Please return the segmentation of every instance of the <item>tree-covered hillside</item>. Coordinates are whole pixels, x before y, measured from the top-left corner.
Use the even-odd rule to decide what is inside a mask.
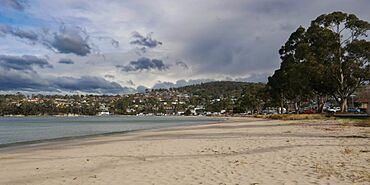
[[[213,82],[210,82],[199,84],[177,88],[173,89],[183,93],[188,93],[194,95],[205,97],[213,98],[228,97],[238,97],[247,89],[254,86],[264,86],[264,84],[260,83],[234,82],[236,81],[217,81]]]

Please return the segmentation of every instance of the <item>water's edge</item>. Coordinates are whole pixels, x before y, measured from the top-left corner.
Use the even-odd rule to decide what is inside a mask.
[[[76,136],[60,137],[58,138],[44,139],[28,141],[24,141],[11,143],[0,144],[0,152],[9,149],[19,149],[23,148],[34,147],[56,143],[81,139],[95,138],[99,137],[110,136],[119,135],[144,131],[155,131],[164,129],[168,128],[172,128],[185,127],[203,125],[208,125],[222,123],[227,121],[227,119],[223,118],[218,119],[220,120],[216,120],[204,123],[197,123],[185,125],[179,125],[161,126],[153,128],[149,128],[137,129],[121,131],[110,132],[94,134]]]

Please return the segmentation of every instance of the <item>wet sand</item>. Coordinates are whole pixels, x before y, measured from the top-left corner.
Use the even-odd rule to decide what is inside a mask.
[[[226,122],[207,125],[170,128],[144,131],[47,143],[33,146],[0,149],[0,185],[29,184],[41,185],[66,184],[105,184],[109,185],[134,184],[209,184],[226,185],[277,184],[370,184],[370,127],[363,127],[343,126],[334,121],[289,121],[267,120],[251,118],[233,118]]]

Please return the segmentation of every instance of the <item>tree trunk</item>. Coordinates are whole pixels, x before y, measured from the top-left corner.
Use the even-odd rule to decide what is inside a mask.
[[[283,93],[281,93],[281,97],[280,100],[281,98],[280,105],[280,114],[283,114],[284,101],[284,97]]]
[[[317,113],[323,113],[324,111],[324,107],[326,102],[326,98],[323,96],[318,95],[317,98]]]
[[[348,100],[347,102],[347,98],[341,98],[341,103],[340,101],[341,105],[341,112],[347,112],[348,105],[347,104]]]
[[[299,109],[298,102],[296,102],[294,103],[295,109],[295,113],[298,114],[299,114]]]
[[[317,113],[321,113],[322,111],[321,106],[322,108],[322,98],[319,96],[317,96],[317,110],[316,108]]]

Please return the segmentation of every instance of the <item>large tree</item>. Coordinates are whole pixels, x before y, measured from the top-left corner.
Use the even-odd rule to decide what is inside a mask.
[[[281,109],[279,110],[283,110],[282,108],[284,107],[286,99],[286,95],[285,95],[287,87],[287,84],[286,75],[282,69],[277,69],[272,76],[268,77],[268,82],[267,84],[268,90],[272,100],[273,100],[274,104],[278,104]],[[280,111],[281,114],[284,112]]]
[[[242,92],[241,96],[236,103],[238,105],[234,108],[238,111],[244,110],[241,112],[249,111],[252,113],[259,113],[261,112],[263,107],[266,100],[265,95],[265,88],[266,88],[264,84],[252,84],[250,85],[245,87]]]
[[[336,39],[336,35],[331,31],[320,27],[316,25],[308,28],[307,32],[305,33],[307,40],[307,49],[303,52],[304,54],[307,79],[309,79],[309,85],[312,91],[317,97],[317,112],[323,112],[323,108],[325,103],[329,96],[332,96],[335,91],[336,87],[334,84],[330,74],[332,74],[333,70],[332,61],[335,60],[335,52],[338,45]]]
[[[342,112],[347,111],[347,100],[355,91],[359,87],[370,80],[370,42],[366,40],[370,25],[368,22],[358,19],[355,15],[338,12],[334,12],[329,14],[324,14],[315,19],[307,30],[300,27],[293,33],[285,44],[279,51],[282,61],[281,66],[269,80],[269,85],[276,93],[280,94],[280,101],[285,99],[298,101],[303,97],[311,95],[307,92],[313,92],[318,98],[318,103],[323,105],[322,99],[330,94],[341,106]]]
[[[369,41],[363,39],[367,38],[367,33],[370,29],[370,24],[367,22],[358,18],[354,15],[341,12],[334,12],[329,14],[324,14],[312,21],[311,25],[307,32],[308,37],[311,38],[310,43],[310,47],[315,57],[313,61],[319,66],[323,73],[319,76],[323,82],[322,90],[330,93],[340,104],[343,112],[347,110],[347,100],[355,91],[362,84],[370,79],[369,72]]]
[[[305,34],[305,30],[303,27],[299,27],[294,33],[292,33],[287,42],[283,45],[279,51],[280,57],[282,61],[280,69],[275,71],[274,75],[268,79],[268,84],[270,88],[272,97],[273,97],[280,102],[280,107],[283,107],[286,100],[295,105],[295,110],[297,114],[300,107],[300,103],[305,100],[312,95],[311,90],[309,84],[309,78],[307,78],[305,61],[308,47],[307,40]]]

